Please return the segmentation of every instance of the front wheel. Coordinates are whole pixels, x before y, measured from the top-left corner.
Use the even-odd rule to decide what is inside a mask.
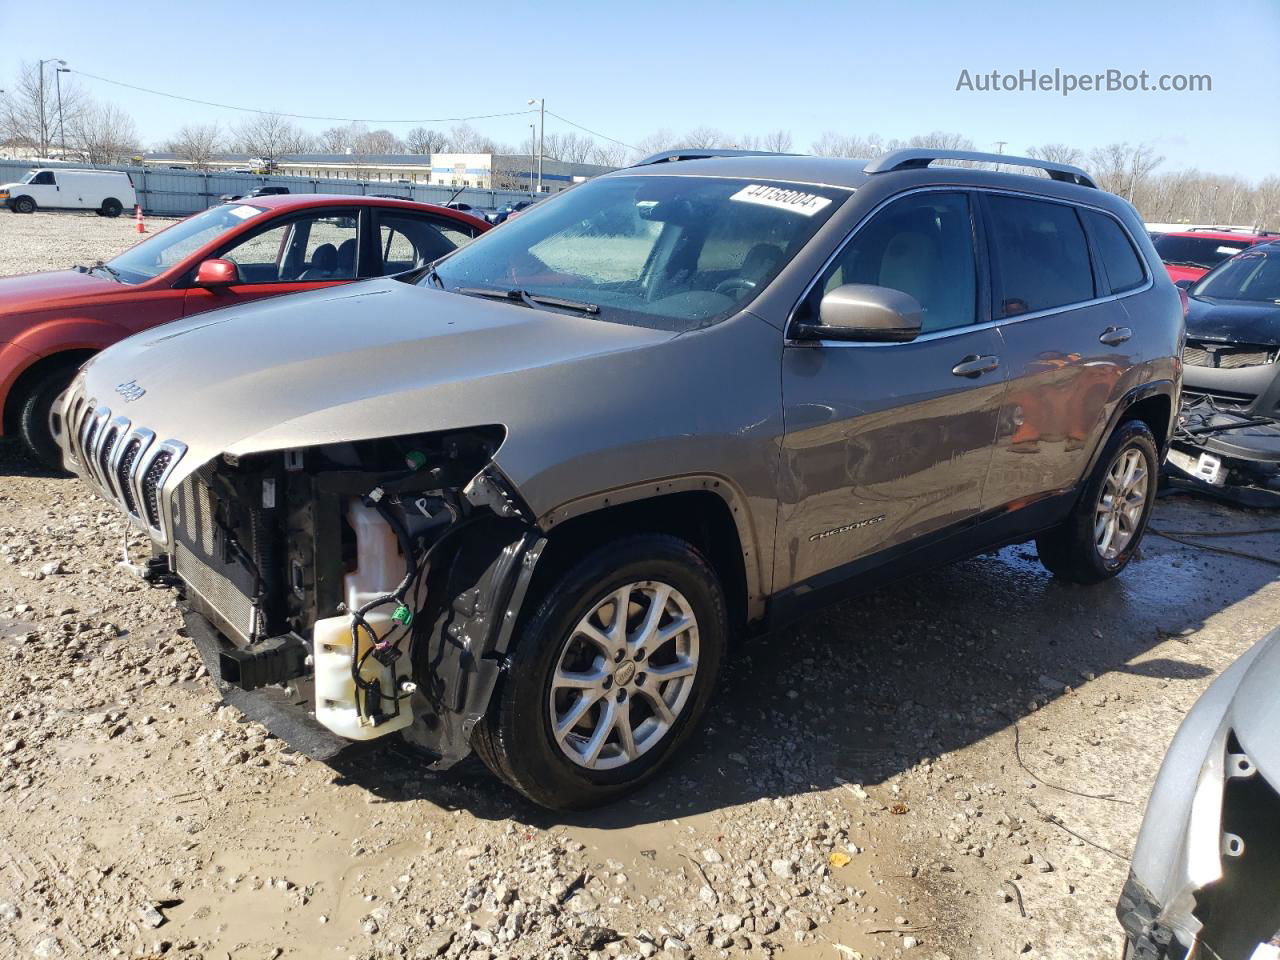
[[[77,371],[77,366],[69,364],[54,369],[46,374],[32,386],[23,399],[19,412],[19,432],[27,450],[46,467],[58,471],[62,470],[61,451],[51,429],[50,416],[55,400],[69,386]]]
[[[36,203],[31,197],[23,196],[13,200],[11,205],[13,210],[18,213],[27,214],[33,213],[36,209]]]
[[[638,535],[616,541],[579,560],[551,586],[522,630],[490,709],[473,736],[473,747],[493,772],[534,802],[552,809],[581,809],[605,803],[630,791],[655,774],[697,726],[712,693],[726,641],[727,619],[721,585],[709,564],[691,544],[667,535]]]
[[[1061,525],[1039,536],[1035,542],[1042,564],[1056,576],[1079,583],[1096,583],[1114,576],[1124,569],[1136,551],[1147,525],[1156,494],[1158,470],[1157,443],[1149,427],[1140,420],[1130,420],[1121,424],[1111,436],[1072,513]]]

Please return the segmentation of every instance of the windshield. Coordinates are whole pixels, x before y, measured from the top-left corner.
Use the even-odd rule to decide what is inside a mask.
[[[264,208],[245,204],[223,204],[191,217],[172,226],[133,247],[107,263],[116,279],[126,283],[140,283],[154,278],[231,229],[265,212]]]
[[[1206,237],[1181,236],[1166,234],[1155,238],[1153,244],[1162,261],[1167,264],[1193,266],[1209,269],[1250,246],[1249,242]]]
[[[1237,256],[1203,278],[1191,292],[1194,296],[1224,299],[1266,302],[1280,302],[1280,251],[1253,251]]]
[[[33,180],[36,175],[36,171],[30,171],[23,176],[19,182],[23,184],[29,184]]]
[[[825,222],[849,192],[839,188],[685,176],[632,176],[595,179],[548,201],[529,206],[521,215],[450,256],[420,282],[471,295],[508,295],[528,303],[554,297],[553,308],[575,309],[604,319],[682,331],[706,325],[738,309],[765,287]]]

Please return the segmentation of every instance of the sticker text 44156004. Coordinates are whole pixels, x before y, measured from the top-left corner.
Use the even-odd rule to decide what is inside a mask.
[[[752,203],[790,211],[806,216],[811,216],[822,210],[832,202],[830,198],[794,189],[758,184],[752,184],[732,195],[730,199],[734,201]]]

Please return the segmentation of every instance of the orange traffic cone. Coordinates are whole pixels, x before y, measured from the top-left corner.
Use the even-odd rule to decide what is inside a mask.
[[[145,233],[146,229],[144,223],[142,210],[140,204],[135,204],[135,210],[136,232],[140,234]]]

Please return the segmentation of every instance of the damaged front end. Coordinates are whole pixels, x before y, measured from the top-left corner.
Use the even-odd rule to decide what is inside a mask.
[[[1245,507],[1280,507],[1280,389],[1280,346],[1238,344],[1190,338],[1184,350],[1184,380],[1183,403],[1167,456],[1166,472],[1173,486]]]
[[[483,427],[236,456],[222,455],[192,469],[181,442],[157,442],[155,436],[74,395],[67,403],[64,445],[69,465],[149,532],[155,547],[145,575],[171,581],[184,592],[186,627],[226,699],[314,758],[329,757],[349,742],[400,732],[446,767],[468,754],[471,729],[487,709],[543,539],[528,511],[492,460],[505,435],[501,427]]]
[[[1150,799],[1130,870],[1116,913],[1128,937],[1127,960],[1273,960],[1280,958],[1280,800],[1275,733],[1275,684],[1280,681],[1280,630],[1258,644],[1220,677],[1189,713],[1170,748]]]

